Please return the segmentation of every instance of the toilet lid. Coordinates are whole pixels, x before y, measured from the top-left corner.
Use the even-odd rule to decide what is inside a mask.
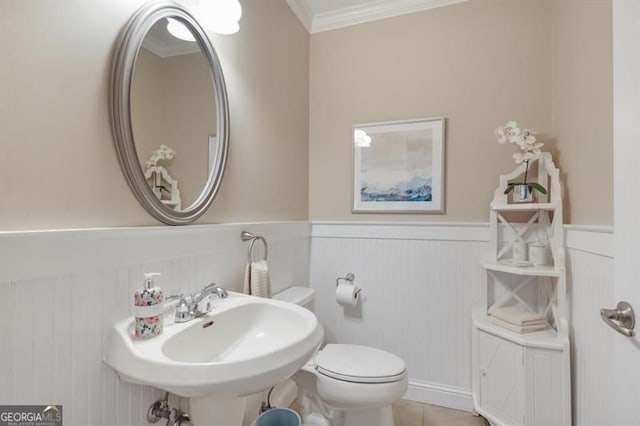
[[[340,380],[361,383],[384,383],[398,381],[406,375],[406,369],[404,361],[396,355],[377,349],[365,346],[345,344],[329,344],[315,357],[316,368],[319,373]]]

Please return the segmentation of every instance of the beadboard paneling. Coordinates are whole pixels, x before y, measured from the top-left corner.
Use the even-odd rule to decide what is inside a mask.
[[[310,282],[317,291],[316,310],[330,341],[367,344],[395,352],[407,361],[411,382],[407,398],[465,409],[470,408],[470,305],[478,293],[480,281],[480,260],[487,250],[488,230],[487,224],[347,224],[269,223],[201,226],[182,228],[147,228],[0,234],[0,403],[64,403],[66,425],[145,425],[144,416],[149,404],[163,393],[153,388],[122,383],[113,370],[102,363],[102,352],[108,329],[114,321],[129,315],[132,291],[140,285],[142,273],[151,270],[163,272],[162,286],[167,293],[193,291],[210,280],[239,291],[248,247],[238,239],[241,229],[264,234],[269,242],[269,261],[274,291]],[[610,253],[612,230],[567,227],[567,237],[573,361],[574,418],[577,424],[604,425],[613,415],[609,379],[613,332],[599,319],[599,308],[613,305],[613,260]],[[356,283],[363,288],[363,303],[356,309],[343,309],[334,302],[335,278],[350,272],[356,273]]]
[[[402,357],[408,365],[410,387],[405,398],[468,410],[472,409],[470,373],[470,304],[479,294],[482,258],[488,250],[488,227],[484,224],[463,224],[459,228],[452,224],[417,224],[412,226],[357,223],[314,223],[312,229],[310,279],[311,285],[317,292],[316,313],[324,325],[327,341],[365,344],[391,351]],[[566,231],[567,241],[567,259],[572,337],[573,410],[577,424],[604,425],[611,416],[613,404],[602,389],[610,389],[612,333],[599,317],[599,309],[605,305],[613,305],[613,262],[611,251],[613,237],[611,228],[600,228],[569,226]],[[335,278],[354,271],[357,285],[363,287],[363,297],[357,309],[344,309],[335,302]]]
[[[240,241],[240,230],[245,229],[265,235],[269,244],[269,262],[274,292],[294,284],[302,285],[308,281],[309,249],[309,225],[305,223],[262,224],[124,229],[0,234],[0,244],[6,269],[0,279],[0,371],[0,404],[63,404],[65,425],[138,426],[146,423],[146,412],[151,402],[161,396],[162,392],[154,388],[123,383],[113,370],[102,362],[104,345],[112,322],[130,315],[133,291],[142,284],[142,272],[157,271],[163,274],[160,282],[166,293],[191,292],[214,280],[229,290],[241,290],[248,245]]]
[[[614,375],[613,352],[616,333],[601,320],[599,312],[602,307],[615,307],[613,272],[613,257],[591,253],[592,244],[585,244],[585,250],[572,248],[568,250],[568,260],[571,331],[573,408],[573,416],[575,425],[610,425],[615,415],[613,380]],[[604,237],[600,234],[594,238],[599,239]],[[613,236],[609,233],[609,239]]]
[[[473,298],[479,294],[481,258],[486,254],[489,244],[485,241],[477,241],[477,227],[462,227],[452,231],[436,227],[416,227],[410,239],[402,238],[407,229],[398,229],[400,235],[378,233],[378,238],[363,238],[366,232],[365,226],[344,225],[344,232],[337,229],[340,225],[332,224],[330,230],[323,225],[314,225],[312,232],[311,255],[311,285],[316,291],[316,312],[325,329],[326,341],[368,345],[393,352],[405,360],[413,386],[407,396],[413,399],[471,410],[470,344],[471,340],[470,315]],[[335,302],[335,280],[349,272],[355,273],[355,283],[363,289],[361,301],[356,308],[343,308]],[[433,397],[438,390],[451,396],[444,399]],[[430,233],[437,236],[432,240]],[[450,235],[446,241],[445,232]]]

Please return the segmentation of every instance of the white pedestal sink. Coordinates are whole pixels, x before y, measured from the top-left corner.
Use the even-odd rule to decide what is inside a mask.
[[[164,333],[157,337],[145,339],[133,337],[133,317],[114,323],[105,355],[105,362],[117,371],[122,380],[132,383],[150,385],[190,399],[192,421],[195,426],[242,426],[244,410],[244,396],[264,390],[292,375],[309,360],[322,341],[324,332],[315,316],[305,308],[271,299],[265,299],[229,292],[229,298],[218,300],[214,299],[215,306],[209,314],[186,323],[174,323],[172,316],[166,316]]]

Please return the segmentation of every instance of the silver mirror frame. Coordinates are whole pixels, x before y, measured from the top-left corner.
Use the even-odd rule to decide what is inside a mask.
[[[127,24],[120,37],[112,68],[111,95],[110,103],[112,131],[117,154],[122,171],[135,197],[148,213],[163,223],[170,225],[184,225],[192,222],[202,216],[211,204],[220,187],[226,165],[229,143],[229,113],[226,86],[219,58],[206,32],[191,13],[179,4],[172,1],[148,2],[136,12]],[[209,171],[207,182],[201,193],[192,205],[181,211],[175,211],[166,206],[154,195],[145,178],[135,146],[131,119],[130,96],[134,69],[139,50],[146,35],[150,29],[157,21],[169,17],[176,18],[191,30],[208,64],[216,94],[216,108],[217,130],[219,147],[215,161],[216,167]]]

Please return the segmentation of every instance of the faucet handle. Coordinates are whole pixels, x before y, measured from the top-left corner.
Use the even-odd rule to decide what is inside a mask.
[[[164,300],[165,302],[169,302],[175,300],[181,299],[184,296],[181,294],[177,294],[173,295],[165,296]]]
[[[175,309],[175,322],[186,322],[193,319],[193,314],[187,301],[186,297],[183,295],[179,295],[180,299]]]

